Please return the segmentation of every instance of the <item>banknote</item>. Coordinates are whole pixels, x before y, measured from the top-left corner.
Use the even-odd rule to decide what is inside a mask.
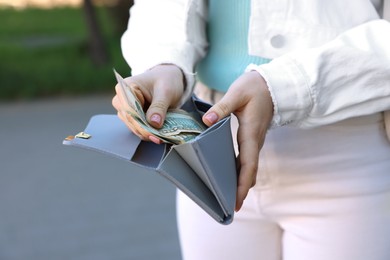
[[[126,113],[134,119],[132,123],[136,123],[140,127],[149,133],[155,136],[166,143],[175,144],[181,144],[192,140],[206,129],[205,125],[201,122],[198,122],[191,114],[184,110],[180,109],[168,109],[165,120],[162,127],[159,129],[155,128],[148,123],[146,116],[141,103],[132,89],[119,74],[114,70],[115,75],[122,95],[127,104]]]

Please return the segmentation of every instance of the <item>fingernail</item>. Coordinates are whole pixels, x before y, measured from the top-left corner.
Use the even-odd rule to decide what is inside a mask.
[[[161,123],[161,116],[157,114],[154,114],[152,115],[150,120],[158,125],[162,124]]]
[[[218,115],[216,113],[212,112],[208,114],[205,117],[206,120],[212,124],[215,124],[213,123],[217,122],[218,118]]]
[[[156,137],[151,135],[150,137],[149,135],[149,140],[157,144],[160,144],[161,143],[160,139],[159,139]]]

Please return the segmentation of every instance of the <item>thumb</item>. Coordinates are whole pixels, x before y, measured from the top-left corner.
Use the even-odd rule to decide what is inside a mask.
[[[171,93],[171,89],[167,88],[160,84],[156,84],[155,88],[154,86],[154,91],[151,103],[148,109],[146,114],[148,122],[154,127],[157,128],[161,128],[164,122],[168,108],[171,107],[173,100],[172,100],[175,95]]]
[[[210,126],[214,124],[225,117],[230,116],[230,115],[234,110],[233,103],[228,101],[230,99],[226,96],[213,106],[206,112],[202,118],[203,122],[208,126]]]
[[[161,128],[164,122],[169,105],[170,107],[168,100],[163,98],[157,97],[155,96],[152,101],[151,105],[149,107],[146,115],[148,121],[153,127],[157,128]]]

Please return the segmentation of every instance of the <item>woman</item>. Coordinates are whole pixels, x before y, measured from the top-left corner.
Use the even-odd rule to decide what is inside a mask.
[[[210,218],[180,192],[177,199],[179,233],[184,259],[329,259],[333,260],[366,259],[384,260],[390,257],[390,144],[386,137],[382,111],[390,110],[390,23],[379,19],[383,2],[362,0],[248,1],[220,0],[204,1],[198,0],[136,1],[132,9],[128,28],[122,39],[123,54],[132,69],[133,76],[125,80],[145,99],[148,120],[155,127],[161,127],[167,108],[180,105],[188,97],[196,80],[195,92],[206,101],[217,103],[203,116],[204,123],[209,126],[232,113],[238,118],[237,140],[240,164],[235,220],[231,225],[222,226]],[[119,100],[117,96],[112,100],[120,118],[142,139],[160,143],[157,137],[138,132],[127,120]]]

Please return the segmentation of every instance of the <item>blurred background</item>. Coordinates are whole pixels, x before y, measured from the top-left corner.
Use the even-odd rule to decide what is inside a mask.
[[[75,134],[83,130],[91,116],[98,114],[110,114],[115,113],[111,105],[115,80],[112,69],[116,69],[123,76],[128,76],[131,70],[122,57],[120,47],[120,38],[126,27],[132,0],[0,0],[0,260],[113,259],[181,259],[175,221],[175,188],[162,177],[142,172],[131,172],[127,162],[92,152],[63,146],[62,141],[66,136]]]
[[[122,74],[129,74],[129,69],[121,55],[119,38],[127,26],[128,11],[132,1],[126,0],[108,0],[104,1],[80,0],[0,0],[0,63],[0,71],[1,99],[30,98],[58,95],[66,95],[99,93],[112,91],[113,77],[112,68],[116,68]]]

